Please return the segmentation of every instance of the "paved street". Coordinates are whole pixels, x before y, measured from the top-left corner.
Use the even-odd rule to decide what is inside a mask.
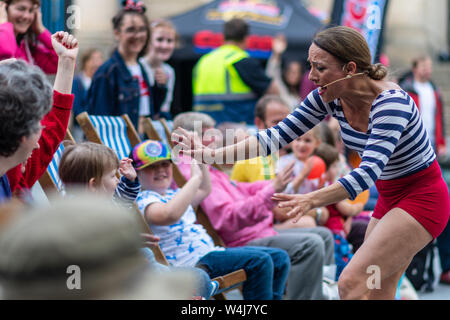
[[[450,285],[445,285],[439,284],[435,290],[433,292],[429,293],[419,293],[420,300],[450,300]]]

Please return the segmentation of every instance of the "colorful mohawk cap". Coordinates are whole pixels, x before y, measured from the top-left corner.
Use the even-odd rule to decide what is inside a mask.
[[[169,148],[164,144],[158,141],[152,140],[146,140],[136,146],[133,150],[133,162],[134,160],[136,170],[140,170],[154,163],[165,160],[171,160],[171,153]]]

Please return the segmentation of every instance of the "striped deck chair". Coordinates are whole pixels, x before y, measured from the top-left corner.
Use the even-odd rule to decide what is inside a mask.
[[[172,130],[173,126],[173,122],[171,121],[167,121],[167,120],[163,118],[158,121],[151,121],[154,128],[158,134],[161,139],[161,141],[172,148],[173,148],[173,144],[170,138],[170,133]],[[145,121],[150,121],[150,118]]]
[[[139,143],[140,139],[137,132],[127,114],[119,117],[105,116],[95,116],[87,114],[87,112],[84,112],[79,114],[76,119],[85,134],[88,141],[102,144],[110,148],[115,151],[119,159],[122,159],[128,157],[133,147]]]
[[[65,141],[71,141],[72,143],[76,143],[72,136],[69,130],[67,130],[66,135],[63,141],[60,145],[55,154],[52,160],[43,176],[38,180],[42,188],[46,193],[53,192],[63,192],[63,185],[60,179],[58,172],[59,162],[63,153],[64,149],[64,145]]]

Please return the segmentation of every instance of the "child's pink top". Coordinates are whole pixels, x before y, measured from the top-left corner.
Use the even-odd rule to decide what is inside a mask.
[[[214,228],[227,246],[231,247],[242,246],[253,240],[267,237],[277,235],[273,227],[273,215],[272,210],[276,204],[271,199],[274,189],[271,181],[261,181],[250,183],[232,182],[226,174],[210,166],[210,171],[212,191],[208,197],[200,205],[209,218]],[[190,178],[190,164],[186,161],[182,161],[178,165],[182,173],[186,178]]]
[[[19,46],[17,43],[14,31],[13,23],[7,22],[0,25],[0,61],[11,58],[15,58],[27,61],[27,62],[38,66],[47,74],[56,74],[58,62],[58,57],[52,46],[50,31],[46,30],[37,37],[37,45],[32,54],[30,50],[28,55],[26,42],[22,40]]]

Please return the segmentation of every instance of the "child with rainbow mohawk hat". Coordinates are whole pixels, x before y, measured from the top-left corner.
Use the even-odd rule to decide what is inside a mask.
[[[170,188],[173,176],[172,165],[172,156],[168,146],[158,141],[148,140],[136,146],[132,151],[133,164],[137,172],[142,188],[136,200],[138,206],[155,235],[160,237],[159,245],[171,265],[181,267],[197,267],[206,271],[211,278],[222,276],[242,268],[246,271],[247,279],[243,286],[243,299],[248,300],[263,300],[282,299],[290,266],[288,254],[284,250],[273,248],[245,246],[247,247],[226,248],[215,246],[212,239],[201,225],[195,223],[197,219],[193,207],[197,206],[209,195],[211,188],[209,172],[207,167],[192,160],[191,165],[191,177],[183,187],[178,189]]]

